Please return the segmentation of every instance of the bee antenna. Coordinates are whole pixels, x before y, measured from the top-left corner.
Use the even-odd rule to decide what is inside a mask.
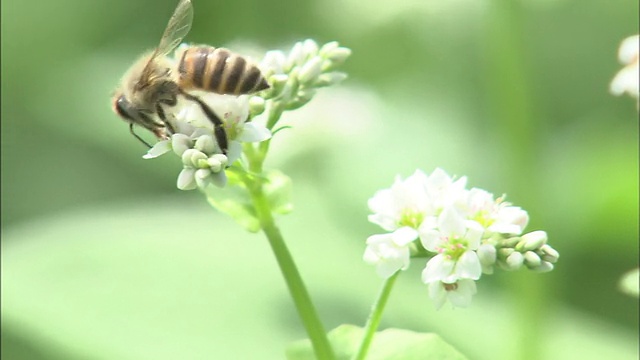
[[[149,148],[151,148],[153,147],[138,135],[134,132],[134,124],[132,123],[129,124],[130,132],[130,133],[142,143]]]

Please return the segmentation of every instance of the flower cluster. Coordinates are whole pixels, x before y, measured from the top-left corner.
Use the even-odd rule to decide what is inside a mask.
[[[319,88],[335,85],[347,78],[346,74],[335,70],[351,55],[351,49],[340,47],[338,42],[329,42],[320,47],[315,41],[308,39],[294,45],[288,55],[281,51],[268,51],[260,65],[263,72],[270,80],[271,88],[265,92],[264,99],[278,99],[285,107],[287,111],[299,108],[309,102]]]
[[[203,112],[199,104],[192,102],[178,104],[179,111],[175,114],[169,114],[171,126],[175,132],[168,138],[157,142],[143,158],[150,159],[172,151],[182,159],[183,169],[178,177],[177,187],[182,190],[203,189],[212,184],[223,188],[227,183],[226,170],[243,156],[243,143],[256,143],[271,139],[272,130],[283,111],[299,108],[309,102],[318,88],[336,84],[347,77],[344,73],[334,71],[350,54],[350,50],[339,46],[337,42],[331,42],[319,47],[313,40],[305,40],[294,45],[289,55],[281,51],[268,51],[259,65],[263,75],[271,87],[254,95],[233,96],[202,92],[195,95],[216,113],[223,123],[228,140],[228,149],[224,155],[216,140],[213,124]],[[269,111],[268,120],[260,122],[255,117],[265,112]],[[183,44],[175,51],[179,55],[187,45]]]
[[[202,111],[198,104],[190,104],[182,108],[171,122],[175,132],[169,139],[160,141],[153,146],[143,158],[148,159],[155,158],[172,150],[177,155],[181,157],[183,164],[183,169],[178,177],[177,187],[182,190],[189,190],[207,187],[210,183],[223,188],[227,181],[225,170],[228,166],[240,158],[242,150],[241,142],[260,142],[271,138],[271,132],[265,127],[257,122],[248,122],[251,111],[248,96],[219,95],[210,93],[202,95],[200,99],[213,109],[224,123],[229,143],[227,154],[223,154],[215,138],[213,125]]]
[[[371,221],[390,233],[374,235],[368,238],[364,258],[365,262],[375,265],[380,276],[386,279],[400,270],[406,270],[409,266],[411,257],[430,257],[422,273],[422,281],[428,285],[430,295],[439,309],[448,299],[454,306],[467,307],[476,291],[475,281],[483,274],[492,274],[495,267],[507,270],[516,270],[523,266],[541,272],[551,271],[560,254],[547,244],[547,234],[543,231],[535,231],[521,236],[529,220],[527,212],[504,201],[504,197],[496,198],[490,193],[479,188],[466,189],[466,177],[455,179],[439,168],[429,175],[419,170],[404,180],[398,176],[391,188],[378,191],[369,201],[369,208],[374,213],[368,217]]]
[[[610,85],[610,91],[615,95],[622,95],[623,93],[627,93],[638,100],[640,95],[639,84],[639,68],[640,38],[638,34],[627,38],[620,45],[618,56],[619,60],[624,66],[615,76]]]

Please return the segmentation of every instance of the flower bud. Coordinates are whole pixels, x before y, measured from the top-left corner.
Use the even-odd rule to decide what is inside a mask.
[[[265,109],[265,99],[259,96],[252,96],[249,100],[249,109],[251,116],[255,116],[263,113]]]
[[[303,42],[303,51],[305,60],[315,56],[318,54],[318,46],[316,42],[312,39],[308,39]]]
[[[285,74],[278,74],[270,76],[269,80],[271,86],[268,96],[270,98],[275,97],[281,94],[286,86],[289,80],[289,76]]]
[[[201,167],[197,164],[199,164],[201,160],[205,160],[207,159],[207,155],[202,152],[195,149],[189,149],[194,151],[190,152],[191,155],[190,160],[190,161],[193,167]]]
[[[513,252],[512,254],[507,257],[506,262],[507,268],[510,270],[515,270],[519,269],[522,265],[524,261],[524,256],[519,252]]]
[[[551,263],[546,261],[542,261],[540,265],[540,266],[537,267],[532,269],[533,270],[540,273],[549,272],[553,270],[554,269],[554,265]]]
[[[203,135],[199,137],[198,137],[195,143],[194,148],[206,154],[213,154],[216,149],[217,148],[216,143],[212,136],[208,135]]]
[[[319,51],[319,55],[322,57],[327,58],[331,52],[339,47],[339,43],[337,41],[333,41],[323,45],[321,49]]]
[[[480,245],[476,252],[480,261],[481,265],[493,265],[496,261],[497,253],[496,248],[492,245],[486,244],[482,244],[484,245]]]
[[[327,69],[332,68],[345,62],[347,58],[351,55],[351,50],[347,48],[343,47],[338,47],[327,54],[326,57],[329,61],[330,66],[327,67]]]
[[[551,263],[555,263],[558,261],[559,257],[559,253],[549,245],[547,244],[544,245],[540,247],[540,251],[542,254],[542,260],[547,261]]]
[[[219,172],[222,168],[222,164],[217,158],[211,157],[207,160],[208,164],[208,165],[211,171],[215,173]]]
[[[183,152],[181,157],[182,163],[186,166],[195,167],[191,159],[196,153],[200,153],[200,151],[199,150],[191,149],[187,149],[187,150]]]
[[[209,160],[213,160],[212,159],[217,161],[220,162],[221,166],[224,167],[228,164],[228,159],[226,155],[222,154],[215,154],[211,156]]]
[[[347,78],[347,74],[340,72],[331,72],[327,73],[320,74],[314,84],[314,86],[318,87],[322,87],[331,86],[339,83],[343,81]]]
[[[297,42],[293,47],[288,56],[284,68],[284,72],[288,72],[295,67],[303,63],[305,59],[304,56],[305,56],[303,48],[303,44],[301,42]]]
[[[207,169],[198,169],[195,173],[194,177],[199,188],[206,188],[211,182],[210,176],[211,174],[211,170]]]
[[[540,266],[541,262],[541,260],[539,256],[535,253],[531,251],[528,251],[524,253],[524,262],[527,267],[533,269],[531,268],[536,268]]]
[[[319,57],[315,56],[308,61],[302,66],[298,75],[298,79],[300,83],[305,84],[316,80],[321,71],[321,68],[323,60]]]
[[[506,239],[505,239],[500,242],[500,246],[506,248],[514,248],[521,240],[521,238],[516,236],[517,237],[513,237]]]
[[[515,250],[511,248],[502,248],[497,251],[497,255],[499,259],[505,259],[513,253],[514,253]]]
[[[270,75],[275,74],[282,73],[287,59],[285,55],[282,51],[268,51],[261,62],[260,67],[265,77],[269,77]]]
[[[526,251],[536,250],[546,243],[548,239],[546,231],[534,231],[521,236],[523,241],[524,241],[523,246],[523,250]]]

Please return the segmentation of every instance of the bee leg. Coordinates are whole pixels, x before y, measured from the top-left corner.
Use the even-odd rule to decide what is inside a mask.
[[[130,132],[131,134],[141,142],[149,148],[151,148],[153,147],[149,144],[134,132],[134,124],[132,123],[129,124]]]
[[[164,125],[171,134],[172,134],[176,133],[173,127],[167,119],[166,114],[164,110],[160,104],[156,104],[156,111],[158,114]]]
[[[187,99],[196,102],[200,107],[207,117],[214,125],[214,133],[217,141],[222,151],[226,156],[228,147],[228,140],[226,131],[224,126],[224,122],[217,116],[209,106],[197,97],[189,94],[185,92],[181,92],[183,96]]]

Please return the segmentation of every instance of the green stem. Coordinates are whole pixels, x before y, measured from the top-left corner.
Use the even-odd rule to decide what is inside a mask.
[[[292,257],[286,246],[282,236],[274,221],[268,201],[262,189],[261,180],[254,180],[252,184],[247,184],[263,231],[268,239],[295,305],[299,316],[301,319],[312,344],[317,359],[327,360],[331,360],[335,359],[333,351],[326,336],[326,332],[321,322]]]
[[[252,171],[259,174],[262,170],[262,166],[268,152],[270,144],[271,139],[259,143],[258,148],[257,155],[253,160],[250,167]],[[272,107],[269,111],[266,127],[271,131],[278,121],[282,115],[285,109],[285,103],[282,101],[272,101]]]
[[[398,271],[387,279],[384,284],[372,309],[366,324],[364,336],[357,352],[352,359],[355,360],[364,360],[376,331],[377,330],[381,320],[383,312],[389,297],[394,284],[400,272]]]

